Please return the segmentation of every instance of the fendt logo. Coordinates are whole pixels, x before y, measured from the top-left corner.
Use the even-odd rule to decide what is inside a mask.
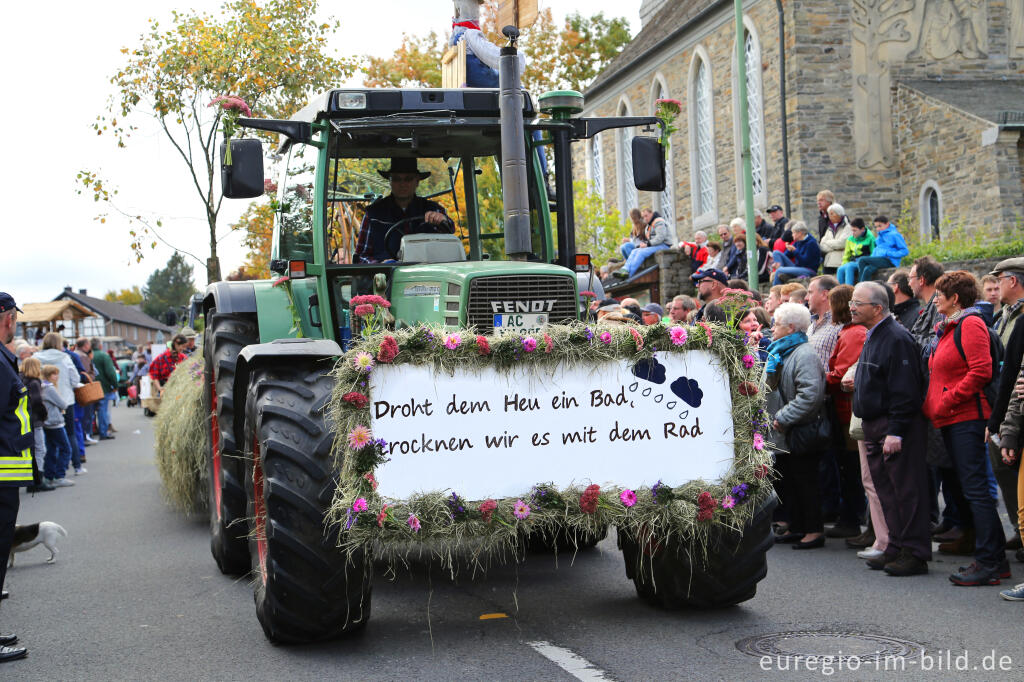
[[[492,313],[536,313],[551,312],[558,299],[545,299],[543,300],[519,301],[491,301]]]

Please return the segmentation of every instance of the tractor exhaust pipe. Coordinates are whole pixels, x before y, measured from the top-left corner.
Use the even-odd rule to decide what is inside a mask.
[[[523,96],[516,43],[520,32],[513,26],[505,26],[502,32],[509,40],[509,45],[501,49],[499,65],[500,110],[502,159],[502,191],[504,214],[505,254],[511,260],[525,260],[532,250],[530,217],[527,187],[527,153],[524,135],[523,118]]]

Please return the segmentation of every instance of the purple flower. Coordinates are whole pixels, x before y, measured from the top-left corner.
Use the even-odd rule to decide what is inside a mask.
[[[352,506],[352,511],[356,512],[360,512],[368,510],[368,505],[365,498],[359,498],[355,500]]]
[[[421,528],[421,523],[417,516],[411,513],[408,518],[407,523],[410,528],[413,532],[419,532]]]
[[[629,489],[624,489],[620,494],[620,500],[624,506],[628,508],[633,506],[637,503],[637,498],[635,492]]]
[[[747,496],[748,485],[744,482],[733,487],[731,490],[732,495],[738,500],[741,500]]]
[[[537,340],[531,337],[527,337],[522,340],[523,349],[527,352],[532,352],[536,349],[537,345]]]
[[[586,330],[586,335],[588,342],[593,340],[594,334],[591,328],[587,327]]]
[[[749,369],[753,367],[756,361],[754,357],[749,354],[747,354],[742,357],[742,361],[745,368]]]

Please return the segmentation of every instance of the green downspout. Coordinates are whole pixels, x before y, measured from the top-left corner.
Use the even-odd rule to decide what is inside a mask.
[[[758,290],[758,254],[754,224],[754,214],[752,180],[752,163],[750,149],[749,116],[747,97],[747,74],[745,58],[745,43],[742,0],[735,0],[736,43],[737,57],[738,104],[740,116],[741,144],[741,156],[743,167],[743,184],[746,232],[746,253],[748,264],[748,284],[751,290]]]

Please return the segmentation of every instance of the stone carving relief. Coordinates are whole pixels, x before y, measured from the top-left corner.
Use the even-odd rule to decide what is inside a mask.
[[[852,0],[854,89],[854,130],[855,150],[858,167],[864,169],[880,165],[890,168],[894,162],[890,95],[891,79],[890,62],[888,55],[890,43],[909,44],[911,36],[907,29],[907,14],[915,7],[915,0]]]
[[[1024,57],[1024,0],[1007,0],[1009,16],[1010,35],[1009,36],[1009,53],[1011,57]]]
[[[986,0],[924,0],[915,47],[907,56],[907,60],[945,59],[960,53],[963,57],[972,59],[986,57],[987,29]]]

